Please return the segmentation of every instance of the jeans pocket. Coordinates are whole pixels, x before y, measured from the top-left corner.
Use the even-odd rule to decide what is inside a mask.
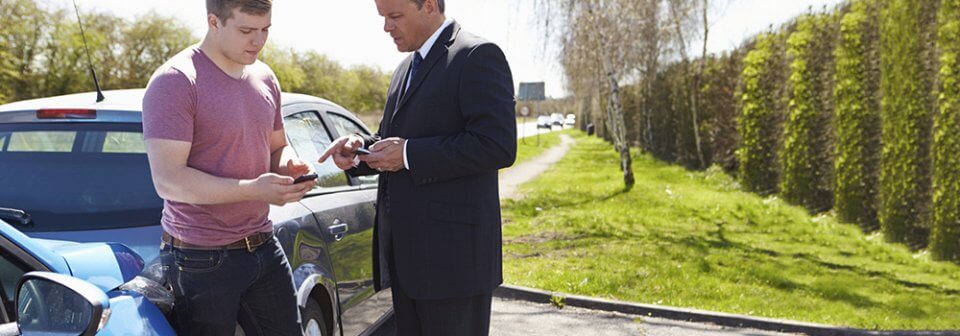
[[[207,251],[197,250],[186,250],[174,249],[174,262],[177,268],[182,272],[195,273],[205,273],[215,271],[223,264],[224,254],[222,250]]]

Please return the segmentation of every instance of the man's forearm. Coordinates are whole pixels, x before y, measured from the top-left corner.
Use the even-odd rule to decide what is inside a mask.
[[[157,179],[157,189],[161,197],[167,200],[200,205],[220,204],[256,200],[255,196],[250,193],[246,185],[252,181],[217,177],[190,167],[180,167],[167,172],[161,178]]]

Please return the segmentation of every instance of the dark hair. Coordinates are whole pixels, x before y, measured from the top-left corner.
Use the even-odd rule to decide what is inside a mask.
[[[207,12],[216,15],[221,21],[225,22],[232,17],[234,9],[239,8],[241,12],[253,15],[263,15],[269,12],[272,7],[272,0],[206,0]]]
[[[445,7],[444,0],[436,0],[437,2],[440,13],[444,13]],[[418,9],[422,8],[423,4],[426,0],[410,0],[413,2],[418,6]]]

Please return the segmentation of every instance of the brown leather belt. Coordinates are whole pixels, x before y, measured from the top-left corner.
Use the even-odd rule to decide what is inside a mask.
[[[270,232],[263,232],[253,234],[230,244],[218,246],[205,246],[192,244],[185,242],[170,235],[166,232],[162,232],[162,242],[175,248],[182,249],[202,250],[243,249],[253,252],[256,248],[273,239],[273,231]]]

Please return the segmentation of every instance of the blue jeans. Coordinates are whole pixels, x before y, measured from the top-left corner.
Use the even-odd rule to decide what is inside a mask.
[[[218,335],[233,336],[238,322],[247,335],[301,335],[300,314],[297,307],[296,294],[289,263],[278,241],[274,238],[250,252],[245,249],[198,250],[174,248],[165,244],[161,251],[161,257],[167,269],[166,273],[175,296],[172,322],[179,335]]]

